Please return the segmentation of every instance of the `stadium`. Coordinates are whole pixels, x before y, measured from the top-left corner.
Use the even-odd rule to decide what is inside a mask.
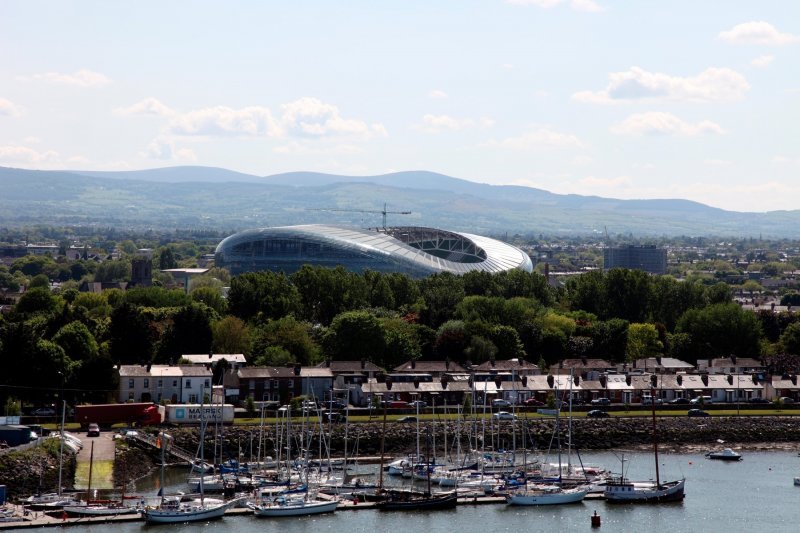
[[[215,251],[215,265],[229,270],[234,275],[246,272],[269,270],[291,274],[306,264],[328,267],[342,266],[351,271],[372,270],[382,272],[398,272],[417,278],[436,273],[448,272],[459,275],[472,271],[495,273],[516,269],[532,272],[532,263],[528,255],[517,247],[487,237],[426,227],[393,227],[374,229],[361,229],[330,225],[299,225],[245,230],[221,240]]]

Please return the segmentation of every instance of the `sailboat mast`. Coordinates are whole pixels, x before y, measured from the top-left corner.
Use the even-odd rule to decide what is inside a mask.
[[[92,441],[90,451],[90,461],[88,478],[87,489],[87,504],[89,504],[91,499],[91,485],[92,479],[93,461],[93,457],[94,441]]]
[[[58,483],[57,492],[60,497],[62,494],[62,479],[64,444],[64,432],[65,414],[66,404],[65,400],[62,400],[62,409],[60,431],[60,447],[59,462]]]
[[[381,451],[380,459],[379,480],[379,490],[383,491],[384,464],[385,440],[386,425],[387,417],[386,409],[386,405],[384,402],[383,407],[383,419],[381,433],[380,449]]]
[[[652,404],[651,402],[652,412],[653,441],[655,464],[656,484],[656,488],[660,488],[659,468],[658,445],[657,427],[656,423],[655,394],[655,389],[651,387],[651,392]]]

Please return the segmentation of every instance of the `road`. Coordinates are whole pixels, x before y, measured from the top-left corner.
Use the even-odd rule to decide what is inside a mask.
[[[113,465],[115,457],[115,442],[113,438],[114,432],[101,432],[99,437],[89,437],[84,434],[78,434],[84,446],[76,456],[77,460],[75,482],[75,488],[86,488],[89,483],[89,470],[91,457],[93,457],[91,488],[113,488]]]

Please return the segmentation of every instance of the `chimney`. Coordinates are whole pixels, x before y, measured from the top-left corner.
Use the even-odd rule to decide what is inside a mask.
[[[415,378],[413,382],[415,388],[418,389],[420,385],[420,380],[417,378]]]
[[[549,387],[552,388],[554,387],[554,376],[551,374],[550,373],[547,377],[547,382]]]
[[[326,359],[325,364],[326,362],[326,367],[330,369],[331,361],[330,359]]]
[[[361,369],[364,370],[366,365],[366,359],[362,358],[361,361]]]
[[[411,362],[411,369],[415,369],[416,367],[416,363],[415,359],[412,359]]]
[[[294,374],[295,376],[299,376],[301,373],[301,365],[295,365],[294,368]]]
[[[733,375],[728,374],[730,375],[727,376],[727,380],[730,386],[731,385],[733,384]]]

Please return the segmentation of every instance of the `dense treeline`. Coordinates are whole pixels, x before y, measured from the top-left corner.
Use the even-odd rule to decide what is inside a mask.
[[[728,286],[653,276],[630,270],[595,271],[570,278],[563,287],[552,288],[542,274],[513,271],[495,275],[475,271],[461,277],[443,273],[416,281],[402,274],[361,273],[307,266],[292,275],[270,272],[247,273],[228,280],[227,273],[216,268],[193,282],[191,292],[161,287],[106,290],[99,294],[79,292],[73,288],[57,291],[31,284],[11,313],[0,319],[0,357],[5,365],[0,382],[3,400],[11,397],[41,403],[52,400],[61,388],[69,401],[103,401],[117,388],[116,364],[178,363],[183,353],[245,353],[255,365],[314,364],[326,359],[369,360],[389,369],[410,359],[446,359],[479,363],[496,358],[524,357],[545,367],[569,357],[600,357],[617,363],[657,355],[672,356],[693,363],[702,358],[726,356],[773,358],[775,371],[794,370],[794,358],[784,355],[800,353],[800,324],[792,314],[752,313],[732,302]],[[227,300],[219,296],[222,285],[230,285]]]

